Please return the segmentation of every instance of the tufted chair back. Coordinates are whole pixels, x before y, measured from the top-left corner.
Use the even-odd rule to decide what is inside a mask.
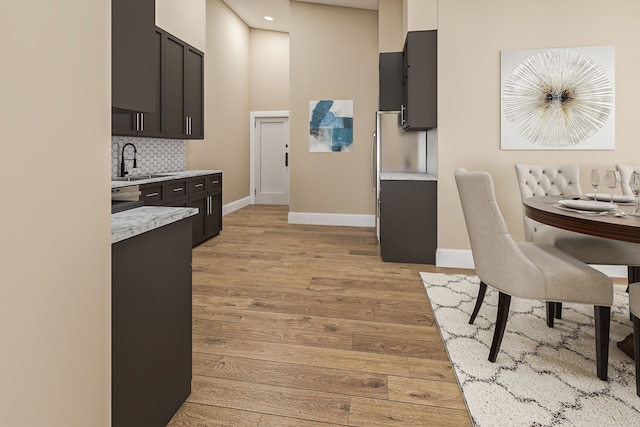
[[[551,195],[572,197],[573,196],[580,196],[582,192],[579,182],[579,168],[578,164],[535,165],[516,163],[515,168],[522,200],[530,197],[537,196]],[[526,241],[533,241],[536,230],[544,225],[525,216],[524,219],[525,235]]]
[[[616,169],[619,171],[621,180],[621,187],[623,195],[633,196],[633,192],[630,186],[630,182],[632,173],[635,172],[640,173],[640,165],[628,165],[616,164]]]

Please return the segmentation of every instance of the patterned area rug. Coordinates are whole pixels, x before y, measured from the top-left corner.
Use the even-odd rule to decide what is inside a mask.
[[[608,382],[598,380],[596,373],[593,307],[579,304],[563,304],[563,319],[556,321],[553,329],[546,327],[544,302],[512,298],[507,327],[496,363],[489,363],[488,358],[497,308],[498,292],[489,287],[482,307],[474,325],[468,324],[479,286],[478,278],[473,276],[420,273],[473,421],[478,426],[640,426],[640,399],[635,392],[635,370],[633,361],[615,346],[633,329],[629,319],[626,286],[616,285],[611,318]]]

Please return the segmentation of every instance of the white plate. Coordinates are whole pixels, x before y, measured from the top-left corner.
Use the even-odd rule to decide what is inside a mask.
[[[583,210],[596,211],[606,211],[617,208],[617,205],[612,203],[596,201],[584,200],[560,200],[559,203],[564,206],[575,209]]]
[[[635,198],[632,196],[617,194],[613,194],[613,201],[616,203],[631,203],[635,201]],[[599,201],[610,202],[611,198],[611,195],[606,193],[597,193],[595,198]],[[588,193],[583,195],[592,199],[593,199],[593,193]]]

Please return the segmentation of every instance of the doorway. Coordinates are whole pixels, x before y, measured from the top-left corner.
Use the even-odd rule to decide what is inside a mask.
[[[289,121],[288,112],[252,112],[252,154],[252,173],[253,199],[252,203],[261,204],[289,205]]]

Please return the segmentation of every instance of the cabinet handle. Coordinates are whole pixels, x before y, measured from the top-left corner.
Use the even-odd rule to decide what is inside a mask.
[[[404,105],[401,105],[401,125],[404,125],[405,123],[405,119],[404,115],[406,108]]]
[[[197,183],[199,184],[195,184],[195,186],[196,188],[201,187],[205,184],[201,183]]]
[[[190,115],[189,120],[189,135],[192,135],[192,118]]]
[[[136,113],[135,116],[135,131],[139,131],[139,113]]]
[[[187,116],[185,116],[185,135],[189,135],[189,117]]]
[[[215,180],[217,181],[212,181],[212,184],[219,184],[219,180]]]
[[[157,192],[153,192],[155,193],[150,193],[145,196],[146,197],[152,197],[157,196],[160,194]]]
[[[144,131],[144,113],[139,113],[140,117],[140,131]]]
[[[179,188],[175,188],[171,191],[176,192],[183,191],[183,187],[177,187]]]

